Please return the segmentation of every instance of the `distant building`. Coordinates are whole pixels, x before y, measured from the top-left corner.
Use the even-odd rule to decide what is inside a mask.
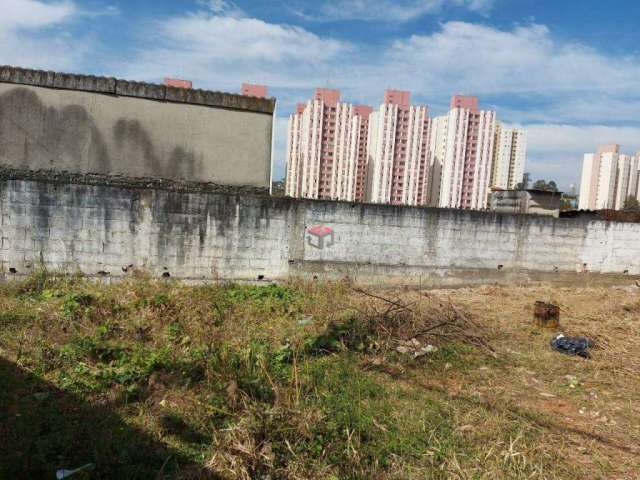
[[[367,200],[374,203],[384,203],[400,205],[421,205],[426,203],[429,129],[430,123],[427,113],[427,106],[410,106],[410,91],[386,90],[384,100],[378,111],[371,113],[368,146],[368,157],[370,174]]]
[[[580,190],[579,208],[585,210],[591,210],[612,209],[619,210],[623,208],[626,199],[630,196],[638,198],[639,155],[630,156],[620,153],[620,146],[616,144],[600,145],[596,153],[589,153],[584,155]]]
[[[298,106],[290,117],[288,127],[286,192],[288,196],[417,206],[424,205],[449,208],[486,209],[491,186],[510,190],[522,181],[527,147],[526,132],[522,129],[504,127],[497,122],[495,111],[479,109],[477,97],[457,95],[451,98],[450,111],[445,115],[429,119],[427,105],[411,105],[411,92],[398,90],[385,90],[383,103],[376,109],[341,102],[339,90],[317,89],[312,100]]]
[[[506,128],[499,122],[497,122],[496,129],[493,164],[492,175],[490,184],[492,188],[496,188],[508,190],[516,188],[518,184],[522,182],[523,178],[527,152],[527,138],[526,131],[521,128]]]
[[[364,202],[366,198],[367,178],[368,164],[367,149],[369,138],[369,133],[370,117],[373,110],[370,106],[359,105],[354,107],[354,123],[351,131],[352,137],[351,148],[353,149],[352,156],[356,159],[355,182],[355,201]]]
[[[188,80],[168,78],[164,78],[164,85],[170,87],[189,89],[192,89],[192,82]]]
[[[286,194],[293,197],[352,201],[363,200],[366,170],[366,132],[368,128],[368,117],[371,112],[370,107],[354,105],[340,102],[340,91],[320,88],[315,91],[314,97],[305,104],[299,104],[295,113],[290,116],[288,130]]]
[[[490,198],[490,209],[499,213],[526,214],[531,214],[551,216],[558,218],[560,214],[560,205],[562,196],[562,192],[555,192],[540,190],[496,190],[491,193]]]
[[[253,84],[243,83],[241,87],[241,95],[254,97],[261,98],[268,98],[268,87],[263,85],[259,85]]]
[[[487,110],[479,110],[477,97],[456,95],[451,100],[449,113],[444,116],[436,117],[433,121],[430,143],[431,168],[429,185],[430,195],[430,203],[435,206],[446,208],[484,209],[487,208],[494,153],[494,146],[496,130],[496,112]]]

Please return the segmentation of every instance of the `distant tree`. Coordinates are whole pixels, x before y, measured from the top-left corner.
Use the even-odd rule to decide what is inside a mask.
[[[547,182],[545,180],[541,179],[542,180],[538,180],[534,183],[532,188],[536,190],[541,190],[545,191],[558,192],[558,188],[556,183],[555,181],[551,181]]]
[[[640,211],[640,203],[636,197],[632,196],[628,196],[624,201],[623,210],[636,212]]]
[[[526,171],[523,176],[523,178],[522,182],[521,182],[516,185],[516,190],[525,190],[529,188],[530,180],[530,174]]]
[[[532,188],[536,190],[546,190],[546,187],[547,185],[545,180],[538,180],[534,182]]]

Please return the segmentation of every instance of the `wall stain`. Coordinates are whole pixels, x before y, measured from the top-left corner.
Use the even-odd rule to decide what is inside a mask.
[[[0,95],[0,145],[2,145],[2,158],[10,160],[10,164],[17,161],[21,167],[36,169],[80,170],[89,172],[104,173],[111,173],[111,163],[106,142],[90,114],[81,105],[71,105],[60,108],[48,107],[41,101],[36,93],[24,87],[17,87]]]
[[[160,163],[156,156],[154,147],[149,135],[138,120],[121,118],[115,124],[113,128],[114,139],[124,152],[139,153],[144,163],[144,166],[155,172],[159,172],[161,168]]]
[[[202,162],[197,160],[194,153],[187,150],[180,146],[173,148],[165,163],[161,158],[156,149],[149,133],[138,119],[119,118],[113,127],[114,138],[124,155],[134,158],[140,158],[143,164],[145,172],[153,172],[155,176],[176,179],[194,178],[195,173],[202,169]]]
[[[0,159],[3,163],[21,168],[36,170],[52,170],[104,174],[122,173],[117,171],[119,166],[128,169],[138,164],[139,176],[173,179],[194,179],[203,169],[203,155],[198,155],[183,146],[176,146],[161,150],[153,141],[147,129],[138,119],[120,118],[112,125],[99,127],[97,121],[83,105],[73,104],[60,107],[47,106],[40,98],[38,93],[26,87],[17,87],[0,94]],[[115,149],[110,144],[111,134],[116,143]]]

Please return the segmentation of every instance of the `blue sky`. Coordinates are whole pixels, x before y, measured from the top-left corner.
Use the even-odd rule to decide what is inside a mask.
[[[452,93],[478,94],[482,106],[496,109],[502,122],[525,126],[529,131],[529,156],[527,168],[535,179],[555,179],[564,190],[579,181],[582,153],[594,150],[598,143],[620,143],[626,153],[640,148],[640,31],[635,24],[640,16],[640,2],[629,0],[604,1],[510,0],[181,0],[0,0],[0,64],[117,76],[136,80],[159,81],[166,75],[194,80],[195,87],[236,92],[243,81],[268,84],[278,101],[276,176],[283,176],[287,117],[296,102],[307,100],[315,86],[340,88],[346,101],[379,105],[384,88],[411,89],[415,103],[428,104],[432,115],[442,114]]]

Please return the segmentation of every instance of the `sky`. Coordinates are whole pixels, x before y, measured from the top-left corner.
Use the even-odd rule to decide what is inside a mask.
[[[275,179],[285,175],[286,120],[296,104],[310,98],[315,87],[338,88],[344,101],[378,106],[386,88],[411,90],[413,104],[428,104],[431,116],[445,113],[452,94],[478,95],[482,108],[494,109],[504,124],[524,126],[529,134],[528,171],[533,179],[555,180],[564,190],[579,182],[583,153],[594,151],[599,143],[619,143],[627,154],[640,148],[640,30],[636,27],[640,3],[633,0],[421,0],[0,0],[0,64],[109,76],[160,83],[165,76],[190,79],[196,88],[238,92],[242,82],[267,84],[278,101],[276,126]]]

